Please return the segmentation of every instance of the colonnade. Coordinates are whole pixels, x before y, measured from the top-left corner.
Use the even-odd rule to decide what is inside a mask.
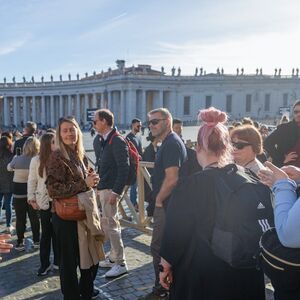
[[[126,89],[87,93],[78,92],[69,94],[57,93],[46,93],[46,91],[38,95],[30,95],[17,93],[13,94],[12,92],[0,95],[0,119],[2,124],[6,127],[14,125],[18,127],[30,120],[42,125],[54,127],[60,117],[71,115],[75,116],[76,120],[83,126],[88,124],[87,115],[87,109],[106,108],[110,109],[114,114],[116,124],[127,126],[130,123],[131,119],[137,117],[142,119],[142,121],[146,121],[147,112],[152,109],[159,107],[170,107],[170,92],[161,90],[133,89]]]

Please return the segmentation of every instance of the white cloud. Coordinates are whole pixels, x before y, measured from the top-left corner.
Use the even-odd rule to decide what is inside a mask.
[[[3,45],[3,43],[0,47],[0,56],[9,54],[16,51],[21,48],[27,43],[28,39],[25,39],[21,40],[21,39]]]

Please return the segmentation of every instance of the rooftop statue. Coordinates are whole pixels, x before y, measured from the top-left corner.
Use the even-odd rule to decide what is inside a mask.
[[[198,76],[198,68],[196,66],[195,72],[195,76]]]
[[[181,74],[181,69],[182,68],[178,67],[178,72],[177,76],[180,76]]]
[[[53,82],[53,75],[51,75],[50,78],[51,82]]]
[[[77,76],[77,80],[79,80],[79,74],[77,72],[76,78]]]
[[[174,66],[173,67],[171,71],[172,72],[172,76],[176,75],[175,74],[175,72],[176,70]]]
[[[6,77],[4,77],[4,84],[6,84]]]
[[[239,73],[239,68],[237,68],[236,70],[236,74],[238,77]]]
[[[244,68],[241,68],[241,75],[244,75]]]
[[[224,75],[224,69],[222,67],[221,72],[221,74]]]
[[[35,82],[34,77],[33,75],[31,79],[32,83],[34,83]]]
[[[41,77],[41,81],[43,84],[44,80],[44,76]]]
[[[71,74],[69,72],[68,77],[69,82],[71,79]]]
[[[62,80],[62,75],[59,76],[60,80],[61,82]]]
[[[24,75],[23,78],[23,83],[26,83],[26,79]]]
[[[15,76],[12,78],[13,83],[16,83]]]

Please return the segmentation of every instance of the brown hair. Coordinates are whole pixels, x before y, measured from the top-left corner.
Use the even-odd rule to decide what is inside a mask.
[[[235,137],[242,140],[247,142],[250,143],[253,150],[256,154],[261,154],[263,151],[263,143],[261,135],[259,131],[254,126],[248,125],[242,125],[244,126],[240,126],[233,129],[230,134],[231,138]]]
[[[114,116],[112,112],[110,110],[106,109],[100,109],[95,112],[96,116],[97,114],[99,118],[102,122],[103,119],[106,120],[108,126],[114,126]]]
[[[3,157],[12,153],[11,148],[12,150],[12,140],[10,139],[6,136],[2,136],[0,140],[0,157],[3,158]]]
[[[40,177],[43,177],[43,173],[44,169],[52,151],[51,150],[51,143],[54,138],[55,138],[55,134],[50,132],[43,134],[40,139],[40,152],[39,156],[40,164],[38,169],[38,173]]]

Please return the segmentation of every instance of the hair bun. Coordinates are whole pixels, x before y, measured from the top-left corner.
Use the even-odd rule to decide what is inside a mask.
[[[209,125],[216,125],[219,123],[225,123],[227,120],[227,114],[219,110],[214,107],[210,107],[210,108],[202,110],[199,111],[198,117],[199,121],[202,121],[208,124]]]

